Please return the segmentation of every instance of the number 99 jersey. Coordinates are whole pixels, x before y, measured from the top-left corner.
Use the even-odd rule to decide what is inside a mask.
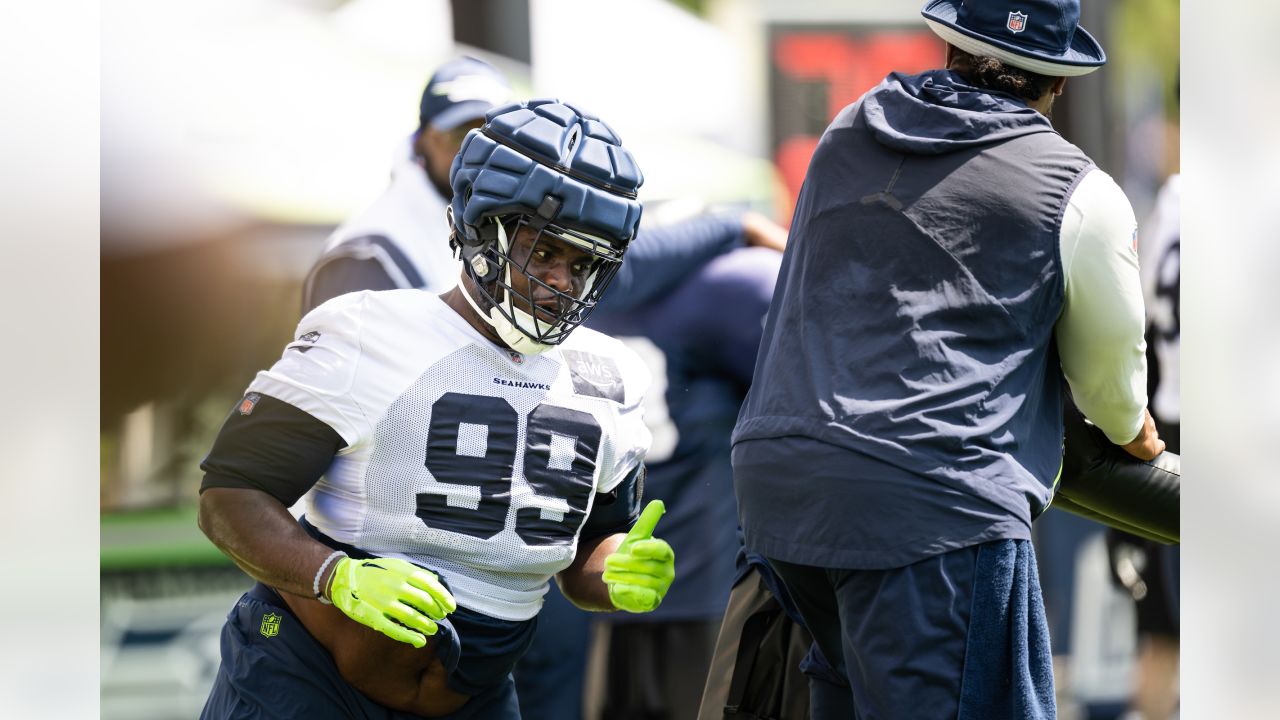
[[[538,356],[521,355],[491,343],[436,296],[417,289],[351,293],[328,301],[302,318],[295,340],[271,369],[259,373],[248,389],[290,403],[331,427],[346,443],[324,475],[303,497],[307,519],[328,537],[377,555],[400,557],[436,570],[445,578],[460,605],[505,620],[526,620],[537,614],[549,578],[573,562],[580,532],[598,494],[610,492],[640,466],[651,439],[639,409],[650,377],[641,360],[619,342],[586,328],[578,328],[566,342]]]

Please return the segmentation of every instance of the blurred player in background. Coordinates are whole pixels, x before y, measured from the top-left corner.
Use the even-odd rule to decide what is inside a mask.
[[[1064,375],[1079,408],[1118,446],[1147,461],[1164,449],[1146,407],[1142,296],[1133,241],[1136,225],[1128,200],[1111,178],[1054,131],[1048,117],[1067,80],[1105,64],[1103,49],[1078,24],[1079,0],[1032,0],[1015,8],[989,0],[930,0],[921,13],[947,44],[946,69],[890,77],[837,116],[820,141],[805,178],[755,374],[734,434],[734,476],[747,548],[770,559],[822,652],[848,684],[844,708],[814,705],[813,717],[1055,718],[1050,646],[1029,527],[1052,497],[1062,461]]]
[[[303,314],[334,296],[361,289],[422,288],[439,294],[458,282],[458,268],[447,242],[449,228],[444,211],[453,193],[449,186],[449,168],[468,131],[482,125],[486,113],[515,99],[507,79],[496,68],[476,58],[464,56],[441,66],[428,81],[419,104],[419,126],[398,148],[387,189],[369,208],[347,220],[335,230],[304,282]]]
[[[303,314],[329,299],[351,291],[418,287],[440,293],[456,285],[459,269],[447,242],[449,229],[444,210],[452,195],[448,182],[449,168],[468,131],[481,125],[487,112],[515,98],[506,77],[492,65],[473,57],[463,56],[440,66],[428,81],[419,103],[419,126],[398,148],[389,186],[372,206],[343,223],[330,237],[303,284]],[[640,306],[665,294],[702,263],[743,243],[743,235],[723,232],[717,219],[693,218],[672,231],[642,232],[628,250],[628,260],[614,280],[611,303],[617,311]]]
[[[621,287],[610,290],[588,322],[588,326],[624,340],[645,361],[654,376],[644,416],[656,439],[649,455],[646,494],[666,503],[665,538],[676,549],[681,580],[649,623],[633,624],[628,616],[595,616],[611,628],[607,654],[603,717],[692,717],[696,711],[715,635],[733,576],[736,520],[729,469],[729,435],[748,382],[786,231],[758,212],[702,212],[641,230],[640,238],[662,238],[676,247],[709,242],[740,247],[700,266],[666,297],[637,306]],[[578,718],[592,715],[583,709],[592,618],[577,609],[553,589],[547,595],[534,642],[515,670],[521,709],[526,718]]]
[[[696,717],[717,634],[733,581],[738,547],[736,505],[733,499],[729,438],[750,382],[763,323],[781,260],[780,254],[761,248],[745,248],[714,259],[662,301],[622,316],[605,318],[594,327],[622,339],[647,361],[655,379],[645,417],[655,437],[646,480],[646,494],[663,500],[668,511],[664,536],[676,551],[680,581],[655,613],[600,617],[609,630],[603,717],[620,720],[691,720]],[[746,223],[755,232],[771,232],[785,238],[785,230],[759,216],[748,216]]]
[[[1106,535],[1114,577],[1134,598],[1137,611],[1138,654],[1136,685],[1132,703],[1134,712],[1125,720],[1165,720],[1174,716],[1178,706],[1180,548],[1168,546],[1109,529]],[[1180,175],[1173,174],[1158,194],[1155,210],[1140,234],[1138,247],[1148,322],[1148,357],[1151,369],[1149,385],[1152,401],[1151,411],[1161,436],[1173,453],[1180,450]]]
[[[462,282],[441,296],[413,289],[345,294],[307,313],[279,362],[256,378],[228,418],[204,464],[199,524],[213,542],[259,582],[232,609],[222,633],[222,663],[202,717],[519,718],[511,669],[530,641],[543,594],[553,575],[568,597],[585,609],[648,612],[658,607],[673,577],[673,550],[652,535],[663,505],[639,506],[650,434],[639,416],[649,373],[632,351],[581,324],[617,270],[640,219],[640,170],[607,125],[567,104],[541,100],[502,108],[468,136],[452,167],[451,241],[464,261]],[[302,497],[307,513],[297,522],[286,509]]]

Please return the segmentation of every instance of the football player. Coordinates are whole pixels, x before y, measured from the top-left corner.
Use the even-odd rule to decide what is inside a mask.
[[[256,377],[231,413],[204,462],[199,524],[213,542],[259,582],[231,609],[221,637],[222,663],[202,717],[518,718],[511,669],[528,644],[548,581],[555,576],[564,594],[585,610],[647,612],[657,608],[673,579],[674,552],[652,533],[663,508],[659,501],[640,511],[645,454],[651,438],[639,411],[649,377],[641,360],[618,342],[580,326],[616,272],[639,223],[641,172],[610,128],[597,118],[559,100],[535,100],[493,110],[483,127],[470,131],[450,170],[452,244],[463,260],[462,282],[441,296],[414,289],[351,293],[326,302],[305,316],[279,361]],[[286,510],[302,497],[306,514],[298,521]]]

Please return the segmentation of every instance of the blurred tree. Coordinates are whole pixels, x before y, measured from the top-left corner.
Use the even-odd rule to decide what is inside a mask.
[[[1148,65],[1159,74],[1166,118],[1176,122],[1179,118],[1178,81],[1180,62],[1180,0],[1124,0],[1115,5],[1113,38],[1123,38],[1125,42],[1114,42],[1108,49],[1123,66]]]
[[[691,13],[700,17],[706,17],[707,4],[707,0],[668,0],[673,4],[683,8]]]

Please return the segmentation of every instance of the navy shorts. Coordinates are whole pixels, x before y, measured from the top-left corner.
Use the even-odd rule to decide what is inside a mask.
[[[860,720],[893,720],[897,718],[955,718],[959,720],[1051,720],[1056,717],[1050,644],[1032,544],[1025,540],[999,540],[937,555],[904,567],[887,570],[862,570],[823,568],[769,560],[786,586],[821,651],[835,669],[834,677],[810,677],[812,719],[853,718]]]
[[[239,600],[228,616],[221,633],[221,663],[211,692],[201,715],[202,720],[305,718],[309,720],[414,720],[417,716],[380,706],[346,683],[327,650],[317,642],[271,589],[258,583]],[[507,672],[505,679],[474,695],[459,711],[439,718],[446,720],[521,720],[513,681]],[[449,674],[452,686],[463,652],[458,630],[449,618],[439,622],[439,657]]]

